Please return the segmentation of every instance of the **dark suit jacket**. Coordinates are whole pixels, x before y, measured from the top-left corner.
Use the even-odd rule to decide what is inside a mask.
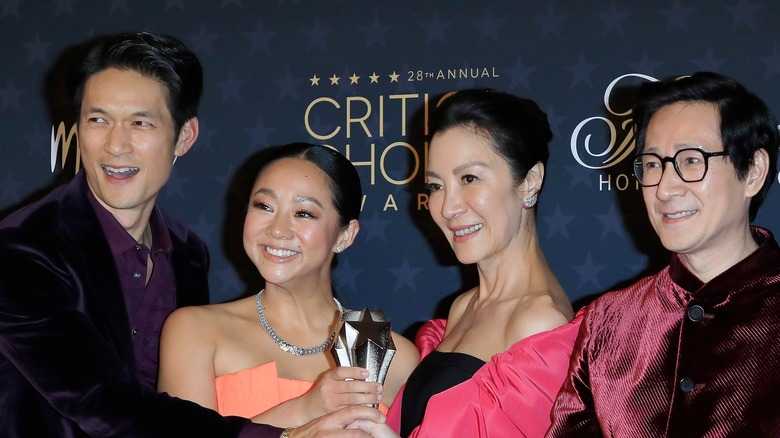
[[[136,378],[136,367],[127,312],[112,254],[85,193],[85,179],[82,171],[69,185],[58,188],[41,200],[13,214],[0,223],[0,437],[101,437],[128,436],[158,437],[191,436],[236,437],[246,420],[235,417],[224,418],[212,411],[141,385]],[[177,286],[177,306],[206,303],[208,299],[207,275],[208,254],[202,240],[163,214],[173,242],[172,260]],[[274,430],[267,436],[278,436],[278,428]]]

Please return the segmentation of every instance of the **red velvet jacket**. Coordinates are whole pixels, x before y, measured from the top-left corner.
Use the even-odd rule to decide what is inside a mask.
[[[760,247],[745,259],[705,284],[686,269],[676,255],[664,270],[623,290],[606,294],[587,308],[571,361],[570,373],[553,408],[553,422],[547,437],[609,436],[631,438],[686,437],[780,437],[780,251],[770,231],[755,227],[751,230]]]

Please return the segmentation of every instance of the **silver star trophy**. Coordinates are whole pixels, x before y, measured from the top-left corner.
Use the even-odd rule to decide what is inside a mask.
[[[365,381],[384,383],[389,366],[396,351],[392,338],[390,324],[381,310],[344,310],[343,323],[332,347],[331,352],[338,366],[348,366],[361,367],[367,369],[369,374]],[[378,404],[374,404],[374,408],[378,408]]]

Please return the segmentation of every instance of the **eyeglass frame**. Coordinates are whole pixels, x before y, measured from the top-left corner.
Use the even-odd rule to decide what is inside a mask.
[[[702,181],[707,174],[709,167],[709,158],[719,156],[727,156],[729,155],[728,151],[712,152],[704,151],[698,148],[686,148],[678,150],[673,156],[667,156],[663,157],[653,152],[638,154],[635,158],[633,164],[633,173],[639,184],[643,187],[654,187],[659,185],[665,171],[665,165],[667,162],[671,163],[676,173],[680,178],[684,182],[690,183]],[[692,180],[686,180],[683,176],[676,161],[676,157],[682,152],[692,150],[698,151],[704,158],[704,171],[700,178]],[[654,156],[660,160],[661,166],[661,177],[657,183],[653,184],[643,184],[641,179],[636,173],[638,162],[644,154]]]

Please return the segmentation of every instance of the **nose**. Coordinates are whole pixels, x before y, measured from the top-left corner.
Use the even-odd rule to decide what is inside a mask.
[[[466,210],[465,204],[458,190],[457,189],[451,190],[444,190],[444,200],[442,204],[441,212],[443,217],[448,220],[456,218]]]
[[[665,161],[667,162],[662,162],[663,170],[658,186],[656,188],[656,198],[663,200],[668,199],[674,196],[684,193],[685,189],[685,183],[677,173],[677,172],[672,161]]]
[[[277,211],[270,222],[266,231],[269,236],[276,239],[283,240],[292,238],[292,225],[291,221],[287,215]]]
[[[111,127],[105,148],[108,153],[115,156],[120,156],[129,152],[132,148],[132,144],[131,139],[126,130],[121,124],[116,124]]]

